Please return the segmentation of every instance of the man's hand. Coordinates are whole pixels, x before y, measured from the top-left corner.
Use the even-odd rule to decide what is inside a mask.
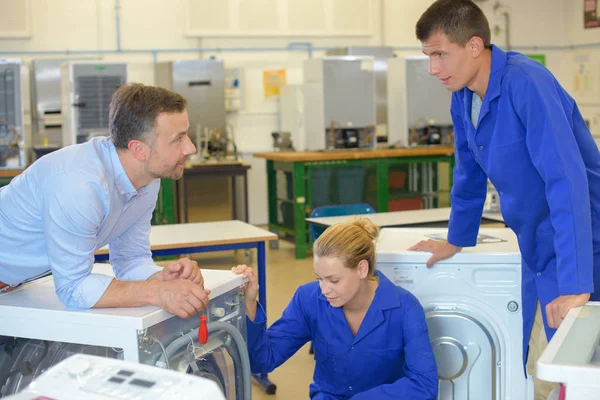
[[[583,294],[559,296],[546,306],[546,317],[549,328],[557,329],[571,309],[585,305],[590,300],[590,293],[585,293]]]
[[[451,257],[462,250],[462,248],[453,245],[446,241],[430,240],[425,241],[421,241],[415,245],[409,248],[408,250],[413,251],[418,251],[429,252],[433,254],[428,260],[426,264],[429,269],[431,267],[437,262]]]
[[[200,270],[196,261],[193,261],[187,258],[182,258],[178,260],[170,263],[162,270],[162,280],[167,281],[178,279],[184,279],[203,286],[204,284],[204,280]]]
[[[210,290],[205,290],[201,285],[185,279],[177,279],[166,281],[162,280],[158,272],[146,281],[120,281],[113,279],[103,295],[93,307],[98,308],[129,307],[143,306],[150,304],[158,306],[170,313],[185,319],[204,310],[208,306]]]
[[[210,290],[206,290],[200,285],[189,280],[181,279],[176,279],[164,282],[156,282],[160,285],[156,293],[156,304],[164,310],[181,318],[187,318],[204,310],[208,306]]]

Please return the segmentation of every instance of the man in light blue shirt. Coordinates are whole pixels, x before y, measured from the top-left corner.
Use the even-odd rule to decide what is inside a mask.
[[[165,89],[130,83],[118,89],[111,100],[109,115],[110,137],[95,138],[86,143],[67,147],[39,159],[8,185],[0,189],[0,291],[52,271],[57,295],[69,308],[84,309],[94,307],[127,307],[154,304],[185,319],[203,310],[208,301],[208,291],[204,291],[202,275],[196,263],[188,259],[179,260],[168,265],[164,270],[156,265],[151,258],[149,238],[152,214],[156,203],[161,178],[177,179],[181,177],[187,157],[197,151],[187,135],[189,125],[185,98]],[[110,259],[116,278],[92,273],[95,251],[108,244],[110,248]]]

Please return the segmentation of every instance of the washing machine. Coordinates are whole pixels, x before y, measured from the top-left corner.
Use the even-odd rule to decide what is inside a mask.
[[[570,310],[538,360],[536,372],[538,378],[546,381],[563,383],[565,387],[565,395],[568,400],[600,400],[600,302],[588,302],[587,304]],[[557,394],[549,399],[558,398]]]
[[[425,267],[430,253],[408,251],[407,249],[421,240],[446,240],[448,229],[434,228],[390,228],[381,230],[376,249],[377,268],[396,284],[408,290],[416,296],[424,308],[430,338],[438,367],[440,400],[525,400],[533,398],[533,384],[531,379],[526,379],[522,361],[521,266],[521,257],[516,237],[510,229],[480,229],[477,245],[463,250],[451,258],[437,263],[431,268]]]
[[[185,399],[206,400],[221,400],[225,399],[219,387],[213,381],[203,378],[170,370],[161,370],[147,365],[109,358],[84,354],[75,354],[53,366],[35,379],[26,389],[14,395],[9,396],[10,400],[49,400],[58,398],[65,399],[109,400],[120,399],[143,400],[174,400]]]
[[[84,310],[68,310],[56,295],[52,277],[43,278],[24,285],[14,291],[0,295],[0,340],[4,341],[4,351],[0,352],[0,394],[4,396],[16,393],[29,385],[31,381],[56,364],[74,354],[94,355],[145,364],[195,375],[214,381],[228,400],[251,399],[250,367],[245,339],[246,333],[246,317],[242,286],[244,282],[243,278],[228,271],[202,270],[206,288],[211,290],[209,307],[202,315],[206,316],[208,339],[204,344],[198,342],[199,316],[182,319],[153,306],[130,308],[111,308]],[[111,265],[106,264],[95,264],[93,272],[113,276]]]

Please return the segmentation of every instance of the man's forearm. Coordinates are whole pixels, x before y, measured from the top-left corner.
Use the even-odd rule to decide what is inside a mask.
[[[156,273],[146,281],[121,281],[114,279],[110,284],[102,296],[93,307],[98,308],[133,307],[148,305],[158,305],[158,295],[157,297],[159,282],[160,278],[153,276],[161,273]]]
[[[164,278],[163,272],[162,270],[153,274],[149,277],[148,277],[147,281],[154,280],[162,281],[166,280]]]

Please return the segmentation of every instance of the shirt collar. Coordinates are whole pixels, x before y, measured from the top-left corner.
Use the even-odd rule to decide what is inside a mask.
[[[396,308],[401,306],[400,295],[399,297],[398,289],[384,274],[377,270],[376,272],[379,282],[373,302],[375,306],[382,310]]]
[[[492,56],[490,76],[488,81],[488,85],[482,104],[481,113],[485,114],[485,113],[490,102],[494,99],[500,96],[501,92],[502,75],[507,62],[507,53],[495,45],[491,45]],[[473,93],[468,87],[465,87],[462,94],[465,116],[470,118],[471,112]]]
[[[107,144],[109,153],[110,163],[115,184],[117,189],[121,195],[129,195],[130,197],[139,193],[145,192],[146,187],[142,188],[138,191],[134,187],[126,173],[120,160],[115,146],[111,140],[107,140]]]
[[[488,83],[488,87],[486,91],[486,97],[488,98],[488,102],[497,97],[501,95],[501,86],[502,74],[507,63],[507,55],[505,51],[494,45],[491,46],[492,52],[491,69],[490,78]]]

